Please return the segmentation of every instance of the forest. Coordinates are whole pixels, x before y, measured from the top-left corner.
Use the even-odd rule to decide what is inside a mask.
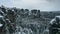
[[[0,9],[0,24],[3,24],[3,26],[0,26],[0,33],[3,34],[49,34],[49,30],[48,27],[49,29],[49,24],[51,20],[52,19],[56,17],[54,16],[60,15],[60,11],[51,11],[49,12],[45,11],[41,11],[37,9],[33,9],[31,10],[27,9],[23,9],[22,7],[22,9],[14,7],[12,8],[7,7],[3,6],[1,6]]]

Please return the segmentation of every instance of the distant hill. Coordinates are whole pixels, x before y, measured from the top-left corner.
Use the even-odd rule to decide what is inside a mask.
[[[46,18],[53,18],[58,15],[60,15],[60,11],[56,11],[46,12],[42,12],[41,10],[41,15],[45,17]]]

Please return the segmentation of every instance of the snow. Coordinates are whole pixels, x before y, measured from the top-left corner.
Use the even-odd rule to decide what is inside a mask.
[[[12,11],[14,11],[13,9]]]
[[[55,18],[51,20],[50,23],[51,24],[53,24],[55,20]]]
[[[50,25],[51,24],[55,23],[56,19],[56,17],[60,19],[60,16],[55,16],[55,18],[50,21]]]
[[[26,34],[23,32],[18,32],[18,34]]]
[[[56,17],[60,19],[60,16],[55,16],[56,19]]]
[[[50,32],[48,31],[50,30],[46,29],[47,32]]]
[[[54,17],[59,17],[60,19],[60,16],[56,16]]]
[[[0,24],[0,27],[4,26],[2,25],[4,24]]]
[[[27,34],[23,32],[14,32],[16,33],[12,33],[15,34]]]
[[[5,13],[3,11],[0,12]]]
[[[0,18],[4,17],[0,15]]]

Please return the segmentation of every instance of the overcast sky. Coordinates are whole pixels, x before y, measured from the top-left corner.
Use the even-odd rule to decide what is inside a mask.
[[[3,5],[7,7],[11,7],[24,8],[25,9],[26,8],[31,10],[32,9],[38,9],[42,11],[60,11],[60,0],[0,0],[0,6]]]

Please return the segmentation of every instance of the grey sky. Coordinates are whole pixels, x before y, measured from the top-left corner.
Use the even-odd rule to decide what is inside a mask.
[[[38,9],[42,11],[60,11],[60,0],[0,0],[0,5],[3,5],[7,7],[12,7],[23,8],[26,9],[24,8],[31,9]]]

